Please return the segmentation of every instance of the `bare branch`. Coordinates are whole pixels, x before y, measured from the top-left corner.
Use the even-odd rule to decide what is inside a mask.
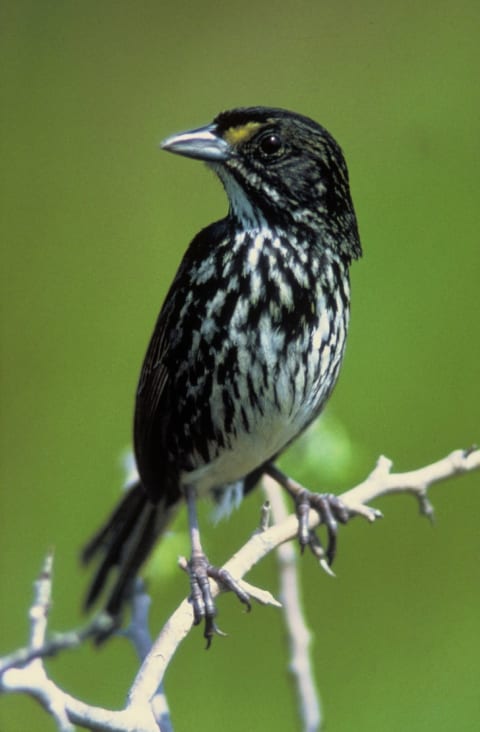
[[[423,502],[428,486],[452,476],[480,468],[480,450],[475,448],[471,450],[457,450],[445,458],[429,466],[405,473],[391,474],[392,462],[381,456],[375,469],[366,480],[340,496],[343,502],[358,513],[363,513],[370,522],[376,514],[364,504],[388,493],[405,491],[415,493]],[[142,665],[131,689],[129,699],[131,704],[146,703],[152,698],[175,652],[192,627],[193,621],[193,613],[189,600],[184,600],[167,622],[154,643],[151,651]],[[268,554],[283,543],[296,537],[297,529],[297,518],[293,514],[279,524],[273,526],[264,531],[256,532],[250,539],[223,567],[239,581],[256,564]],[[312,510],[309,515],[309,525],[312,529],[319,525],[320,519],[317,513]],[[212,580],[212,596],[217,596],[222,589]]]
[[[64,632],[54,633],[42,645],[34,646],[31,645],[20,649],[0,659],[0,675],[9,668],[25,666],[33,660],[53,657],[60,652],[78,647],[89,638],[98,636],[98,634],[106,632],[112,625],[112,619],[107,615],[102,613],[97,616],[87,625],[83,628]]]
[[[160,732],[169,732],[171,726],[166,725],[160,728],[154,709],[147,705],[146,709],[129,711],[114,712],[87,705],[65,692],[49,679],[43,665],[43,658],[64,649],[72,648],[91,635],[100,627],[104,627],[104,616],[100,616],[84,630],[55,635],[52,639],[46,641],[48,614],[51,601],[53,556],[50,552],[45,560],[39,577],[34,586],[34,601],[29,612],[30,624],[30,642],[28,647],[3,658],[0,664],[0,692],[19,692],[28,694],[37,700],[53,718],[60,732],[74,732],[74,724],[99,732]],[[156,700],[156,711],[160,710],[160,703]]]
[[[60,650],[75,645],[71,634],[57,635],[46,641],[47,622],[51,591],[52,558],[49,554],[35,587],[35,598],[30,613],[30,640],[28,648],[4,658],[0,666],[0,691],[14,691],[27,693],[36,698],[53,717],[60,732],[73,732],[73,724],[99,732],[158,732],[163,716],[165,701],[161,688],[165,672],[175,652],[192,627],[193,621],[192,608],[188,600],[184,600],[171,617],[152,646],[146,626],[147,608],[140,596],[131,627],[126,633],[133,640],[138,651],[144,660],[131,688],[126,708],[121,711],[111,711],[86,705],[63,691],[47,677],[41,658]],[[377,514],[367,504],[378,497],[392,493],[409,492],[416,496],[423,514],[431,517],[433,510],[427,496],[427,490],[432,484],[456,475],[480,468],[480,449],[458,450],[432,465],[408,472],[391,474],[392,462],[381,456],[375,468],[367,479],[340,497],[347,507],[373,521]],[[266,529],[266,516],[262,520],[262,526],[224,566],[231,575],[242,582],[245,574],[266,555],[295,536],[297,532],[297,517],[293,515]],[[308,701],[302,701],[302,707],[312,705],[312,717],[305,721],[305,729],[317,730],[313,676],[308,667],[308,630],[303,642],[299,641],[295,654],[299,661],[295,663],[295,672],[301,680],[301,693]],[[278,604],[269,594],[247,585],[248,591],[260,601]],[[313,529],[321,522],[316,511],[309,511],[309,527]],[[212,580],[212,592],[215,597],[223,590]],[[75,643],[87,637],[86,629],[77,633]],[[306,670],[300,670],[302,663],[307,663]],[[292,593],[281,592],[283,599]],[[293,619],[296,630],[300,620]],[[161,726],[162,731],[172,728]]]
[[[33,655],[41,650],[45,642],[48,614],[50,608],[52,584],[53,555],[50,551],[44,561],[41,572],[34,586],[34,600],[29,612],[30,624],[30,634],[29,651],[34,660],[29,660],[25,669],[10,668],[1,676],[1,689],[23,691],[32,695],[44,706],[54,719],[60,732],[74,732],[66,711],[62,692],[48,679],[41,660]],[[2,664],[8,669],[8,665]]]
[[[355,508],[360,507],[370,501],[387,494],[403,492],[411,493],[418,498],[421,512],[425,515],[431,516],[433,510],[427,499],[427,490],[433,484],[461,474],[469,472],[480,468],[480,449],[474,447],[467,449],[454,451],[444,458],[430,465],[411,471],[394,474],[390,472],[393,464],[391,460],[382,455],[378,460],[376,466],[367,479],[342,495],[342,499],[348,506]]]
[[[148,618],[151,601],[150,597],[147,593],[142,579],[137,578],[131,602],[132,610],[132,614],[130,624],[124,632],[124,635],[131,640],[137,652],[139,658],[142,662],[150,651],[152,646],[152,639],[149,631],[148,622]],[[158,687],[156,692],[151,701],[152,712],[159,729],[163,732],[173,732],[173,728],[167,699],[162,681]]]
[[[292,542],[281,544],[277,549],[280,573],[280,594],[287,631],[290,650],[290,669],[293,675],[296,686],[304,732],[317,732],[322,726],[323,718],[319,693],[316,687],[314,672],[309,651],[311,642],[311,635],[304,618],[301,600],[300,583],[298,573],[298,556]],[[284,499],[284,493],[272,478],[265,476],[263,480],[263,489],[268,498],[274,523],[279,524],[287,518],[287,511]]]

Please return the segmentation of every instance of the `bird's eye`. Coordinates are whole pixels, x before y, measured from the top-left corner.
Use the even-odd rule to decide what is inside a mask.
[[[260,149],[263,154],[267,156],[271,156],[276,154],[282,149],[283,145],[281,138],[277,134],[271,133],[266,135],[260,140],[259,145]]]

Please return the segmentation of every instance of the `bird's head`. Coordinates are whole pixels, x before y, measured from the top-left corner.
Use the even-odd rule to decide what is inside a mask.
[[[165,150],[205,161],[220,177],[229,198],[231,213],[243,228],[271,227],[299,231],[351,258],[360,257],[361,251],[355,215],[350,194],[347,167],[340,147],[326,129],[307,117],[281,109],[260,107],[236,109],[221,113],[207,126],[171,136],[162,142],[162,146]]]

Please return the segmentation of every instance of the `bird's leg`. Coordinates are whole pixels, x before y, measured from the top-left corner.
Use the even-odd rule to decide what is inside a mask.
[[[207,571],[208,561],[201,545],[196,505],[195,489],[189,486],[186,489],[186,497],[188,509],[188,517],[191,546],[191,559],[189,563],[189,571],[191,590],[191,601],[193,606],[194,624],[198,624],[205,618],[205,635],[208,646],[214,633],[219,633],[215,622],[216,608],[211,592]]]
[[[195,489],[191,486],[186,486],[185,493],[188,510],[189,527],[192,551],[189,566],[189,571],[191,590],[191,599],[194,616],[194,624],[198,625],[201,621],[205,620],[204,636],[207,642],[207,649],[210,645],[213,635],[226,635],[217,627],[215,620],[217,609],[212,595],[209,578],[212,578],[227,589],[233,591],[250,611],[251,607],[249,596],[225,569],[215,567],[210,564],[202,548],[196,508],[196,496]]]
[[[302,552],[308,545],[314,554],[321,560],[326,558],[327,568],[331,566],[335,557],[337,544],[338,522],[345,524],[353,515],[364,515],[372,520],[382,515],[374,509],[368,509],[368,517],[366,509],[356,510],[349,507],[345,504],[335,494],[312,492],[282,472],[274,464],[270,464],[265,467],[264,472],[271,476],[274,480],[287,490],[294,499],[299,523],[298,532],[298,539]],[[309,509],[315,510],[326,527],[328,539],[326,551],[324,551],[320,541],[314,531],[309,528]]]

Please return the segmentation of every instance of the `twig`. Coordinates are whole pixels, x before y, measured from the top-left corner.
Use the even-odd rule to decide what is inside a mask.
[[[316,685],[310,653],[311,635],[305,621],[302,606],[297,556],[293,543],[289,542],[280,545],[277,549],[280,581],[280,593],[290,649],[290,670],[294,677],[304,732],[317,732],[322,727],[323,719],[320,698]],[[263,479],[263,489],[268,499],[274,524],[278,524],[284,521],[288,515],[284,499],[284,493],[273,479],[266,475]]]
[[[144,581],[137,577],[131,601],[132,612],[130,624],[123,633],[133,644],[141,661],[145,659],[152,647],[152,639],[149,631],[148,620],[151,599],[146,591]],[[163,683],[161,681],[151,701],[152,712],[159,729],[163,732],[173,732],[173,726]]]
[[[418,499],[421,513],[429,517],[433,514],[433,508],[427,498],[427,490],[433,484],[461,474],[473,471],[480,468],[480,449],[475,446],[467,449],[454,451],[444,458],[430,465],[411,471],[394,474],[390,472],[393,465],[392,461],[384,456],[380,456],[374,469],[367,479],[342,495],[342,499],[349,507],[356,508],[384,495],[401,492],[410,492]]]
[[[34,585],[34,600],[29,612],[30,628],[29,654],[24,654],[30,657],[25,668],[21,670],[11,669],[10,674],[4,673],[1,678],[2,686],[15,690],[21,690],[31,694],[45,707],[54,719],[60,732],[74,732],[66,711],[62,692],[48,679],[41,660],[34,655],[42,651],[45,642],[48,614],[50,608],[52,585],[53,553],[49,552],[45,559],[39,576]]]

